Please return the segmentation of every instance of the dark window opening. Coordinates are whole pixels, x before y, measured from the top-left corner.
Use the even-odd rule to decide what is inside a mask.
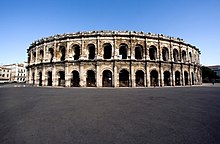
[[[169,53],[167,48],[163,48],[162,51],[162,55],[163,61],[168,61],[169,57]]]
[[[142,59],[143,55],[143,50],[142,46],[139,46],[139,45],[135,47],[135,59]]]
[[[50,61],[51,63],[53,60],[54,55],[54,51],[53,48],[49,48],[50,56],[51,54]]]
[[[143,87],[144,85],[144,72],[140,70],[139,69],[136,73],[136,86],[139,87]]]
[[[189,52],[190,61],[192,64],[192,54],[193,53]]]
[[[80,56],[80,46],[78,45],[76,45],[73,47],[74,51],[74,60],[78,60]]]
[[[119,55],[121,55],[121,59],[127,59],[127,50],[128,48],[126,44],[122,44],[119,49]]]
[[[44,53],[43,50],[40,50],[40,61],[42,62],[43,61],[43,57]]]
[[[111,59],[112,53],[112,46],[109,44],[105,44],[104,47],[104,57],[103,55],[104,59]]]
[[[95,57],[95,46],[92,44],[91,43],[88,47],[89,53],[89,59],[94,59]]]
[[[65,60],[65,56],[66,50],[65,52],[65,47],[61,46],[60,48],[61,54],[61,59],[59,60],[64,61]]]
[[[65,72],[63,71],[59,71],[58,85],[59,86],[63,86],[64,88],[65,84]]]
[[[119,74],[119,87],[129,87],[129,72],[126,70],[121,70]]]
[[[156,60],[157,50],[156,52],[156,47],[152,46],[149,48],[149,52],[150,60]]]
[[[72,71],[72,76],[71,83],[71,87],[79,87],[80,85],[80,79],[79,72],[77,71]]]
[[[36,52],[33,53],[34,63],[36,60]]]
[[[150,74],[150,80],[151,86],[159,86],[158,81],[158,72],[156,70],[152,70]]]
[[[112,72],[110,70],[106,70],[104,71],[103,72],[102,85],[104,87],[112,87]]]
[[[183,50],[182,53],[182,59],[185,64],[186,61],[186,51]]]
[[[178,62],[178,52],[176,48],[175,50],[174,48],[173,53],[174,62]]]
[[[28,63],[30,63],[31,58],[29,53],[28,55]]]
[[[164,86],[171,86],[170,79],[170,72],[169,71],[165,71],[164,74]]]

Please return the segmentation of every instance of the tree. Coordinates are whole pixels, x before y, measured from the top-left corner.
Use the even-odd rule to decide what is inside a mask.
[[[215,72],[209,68],[204,66],[201,67],[202,72],[202,76],[203,82],[212,82],[213,79],[217,79],[220,77],[218,76],[217,76]]]

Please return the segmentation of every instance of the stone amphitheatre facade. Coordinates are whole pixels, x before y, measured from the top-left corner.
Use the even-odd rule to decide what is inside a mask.
[[[163,86],[174,86],[197,85],[201,85],[200,54],[199,49],[192,45],[186,43],[181,39],[158,34],[147,33],[131,31],[90,31],[88,32],[80,32],[57,35],[41,39],[36,41],[31,44],[27,51],[28,55],[28,64],[27,68],[28,76],[28,83],[29,83],[39,86],[54,86],[77,87],[140,87]]]

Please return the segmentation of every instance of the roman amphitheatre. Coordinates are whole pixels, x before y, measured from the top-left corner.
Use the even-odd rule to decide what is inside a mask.
[[[88,32],[65,33],[43,38],[35,41],[31,44],[27,50],[28,56],[28,64],[27,68],[28,78],[28,83],[38,86],[51,86],[74,87],[142,87],[165,86],[169,87],[177,86],[198,85],[202,85],[200,65],[200,51],[197,47],[187,43],[182,39],[164,35],[132,31],[86,31]]]

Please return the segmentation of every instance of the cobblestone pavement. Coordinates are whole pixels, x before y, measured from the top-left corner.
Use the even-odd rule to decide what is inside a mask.
[[[0,87],[0,143],[3,144],[99,144],[220,144],[220,88],[216,85],[204,85],[197,87],[154,88],[68,88],[24,87]]]

